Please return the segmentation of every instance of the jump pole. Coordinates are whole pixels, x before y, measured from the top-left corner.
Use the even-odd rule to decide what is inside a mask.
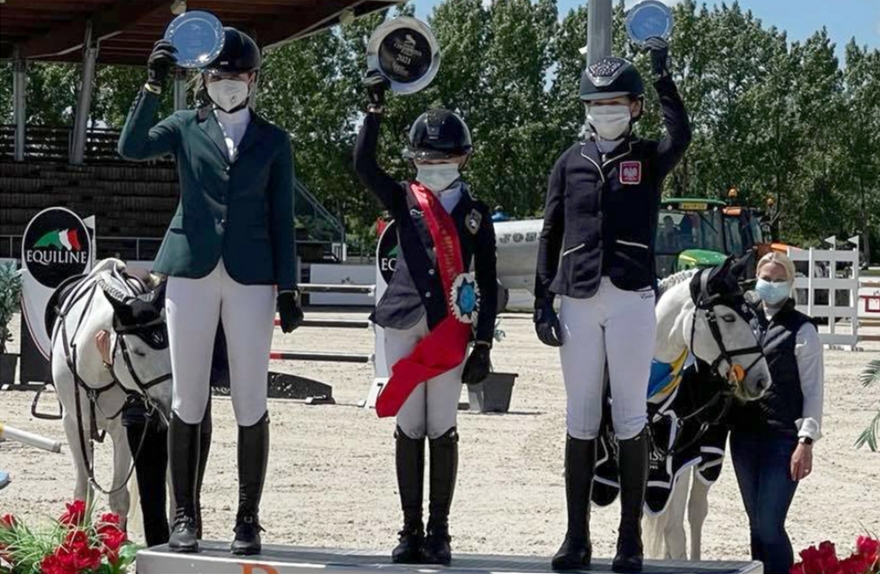
[[[0,422],[0,437],[23,444],[52,452],[61,453],[61,442],[32,433],[11,427]]]

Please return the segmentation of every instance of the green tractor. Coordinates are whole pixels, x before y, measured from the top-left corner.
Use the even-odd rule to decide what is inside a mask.
[[[671,198],[662,200],[658,220],[655,244],[655,264],[658,277],[663,278],[685,269],[703,267],[711,267],[722,263],[731,251],[726,240],[727,233],[724,211],[727,205],[724,201],[701,198]]]
[[[728,194],[728,202],[703,198],[672,198],[662,200],[659,214],[655,246],[655,264],[658,277],[663,278],[684,269],[714,266],[721,263],[730,255],[740,257],[753,250],[758,258],[772,250],[785,252],[788,245],[773,242],[765,211],[754,207],[736,205],[736,192],[733,188]],[[753,279],[754,269],[750,266],[746,279]]]

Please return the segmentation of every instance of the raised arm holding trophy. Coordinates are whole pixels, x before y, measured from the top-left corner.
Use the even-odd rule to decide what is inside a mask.
[[[633,43],[650,51],[654,87],[658,93],[667,134],[659,141],[643,140],[632,132],[644,109],[643,78],[629,60],[592,54],[580,82],[580,99],[585,105],[587,138],[571,146],[556,162],[549,180],[536,272],[534,321],[539,340],[559,349],[567,400],[567,437],[564,458],[568,525],[564,542],[552,560],[553,570],[576,570],[588,567],[591,559],[589,516],[606,377],[610,380],[613,427],[619,446],[618,459],[621,512],[616,555],[611,566],[615,572],[637,572],[642,570],[643,550],[640,525],[648,471],[648,449],[646,396],[655,343],[655,286],[653,246],[663,180],[680,160],[692,139],[687,113],[669,71],[667,38],[671,30],[672,15],[664,4],[651,0],[632,9],[626,26]],[[553,304],[556,297],[562,297],[558,316]]]
[[[368,45],[366,87],[368,98],[367,113],[355,147],[355,168],[360,178],[396,220],[401,253],[387,290],[370,319],[384,328],[385,355],[393,373],[378,398],[376,409],[380,417],[396,416],[396,470],[404,522],[391,558],[397,563],[450,564],[451,554],[448,518],[456,480],[458,457],[457,409],[462,383],[480,383],[491,370],[490,354],[494,333],[497,293],[494,231],[488,206],[472,197],[460,174],[474,150],[469,129],[460,116],[446,109],[432,109],[419,116],[411,126],[405,156],[416,169],[415,179],[400,183],[385,172],[377,163],[376,152],[386,89],[404,95],[427,87],[439,68],[439,50],[428,25],[411,18],[397,18],[378,27]],[[429,482],[429,518],[426,529],[423,520],[423,500],[426,436],[430,447]],[[468,273],[473,263],[475,274]]]

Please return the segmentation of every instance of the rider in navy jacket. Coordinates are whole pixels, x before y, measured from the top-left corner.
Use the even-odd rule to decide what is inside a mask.
[[[371,319],[384,329],[385,356],[390,366],[402,363],[424,342],[431,342],[453,311],[449,310],[450,294],[444,287],[442,255],[451,252],[435,244],[431,223],[437,224],[439,218],[420,203],[430,196],[450,218],[449,232],[457,236],[465,275],[473,264],[480,295],[473,348],[465,362],[417,384],[397,413],[396,448],[397,481],[405,521],[392,556],[394,563],[450,564],[451,554],[448,517],[457,475],[458,447],[456,416],[462,383],[479,384],[489,373],[497,303],[496,257],[494,229],[488,207],[471,196],[459,173],[473,149],[469,130],[462,119],[448,110],[435,109],[422,114],[411,127],[406,155],[419,171],[414,182],[398,182],[380,168],[375,158],[385,91],[385,81],[373,74],[367,81],[371,104],[355,145],[355,168],[364,184],[373,192],[396,221],[400,252],[392,278]],[[430,443],[429,518],[426,530],[422,520],[426,435]],[[392,388],[396,369],[380,398]],[[435,346],[428,353],[432,358],[442,353]],[[451,346],[439,340],[441,348]]]
[[[659,37],[647,42],[667,135],[659,141],[644,140],[632,134],[632,125],[640,117],[644,103],[644,84],[633,64],[620,58],[606,58],[586,68],[581,80],[580,97],[586,107],[589,137],[571,146],[555,163],[549,181],[535,277],[535,319],[537,335],[546,345],[559,346],[567,399],[566,484],[568,526],[565,540],[551,563],[555,570],[576,570],[590,565],[589,506],[606,375],[610,381],[613,425],[619,444],[621,512],[617,553],[612,566],[617,573],[642,570],[641,516],[647,478],[646,395],[655,338],[654,295],[654,240],[663,181],[683,156],[692,136],[686,111],[667,67],[668,47]],[[558,318],[552,302],[558,294],[562,300]]]

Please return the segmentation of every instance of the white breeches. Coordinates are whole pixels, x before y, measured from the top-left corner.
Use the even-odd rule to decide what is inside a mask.
[[[275,288],[271,285],[246,285],[238,283],[229,276],[221,260],[211,273],[200,279],[169,277],[166,292],[166,309],[173,378],[172,411],[186,424],[196,424],[202,421],[210,394],[210,374],[214,344],[218,322],[222,320],[226,337],[232,402],[237,423],[241,426],[253,426],[267,411],[267,376],[275,313]]]
[[[427,436],[431,439],[438,438],[456,425],[458,404],[462,388],[463,363],[458,367],[420,384],[415,388],[397,414],[396,421],[401,430],[410,438],[417,439]],[[386,328],[384,332],[385,354],[389,367],[412,352],[418,342],[429,333],[426,317],[424,317],[414,326],[405,330]]]
[[[625,291],[615,287],[607,277],[603,277],[598,292],[588,300],[562,297],[559,317],[562,329],[563,343],[560,354],[567,399],[567,429],[570,436],[581,440],[596,439],[600,429],[606,360],[608,365],[612,399],[613,428],[618,439],[625,440],[635,437],[644,427],[647,421],[647,390],[655,342],[656,323],[653,290]]]

